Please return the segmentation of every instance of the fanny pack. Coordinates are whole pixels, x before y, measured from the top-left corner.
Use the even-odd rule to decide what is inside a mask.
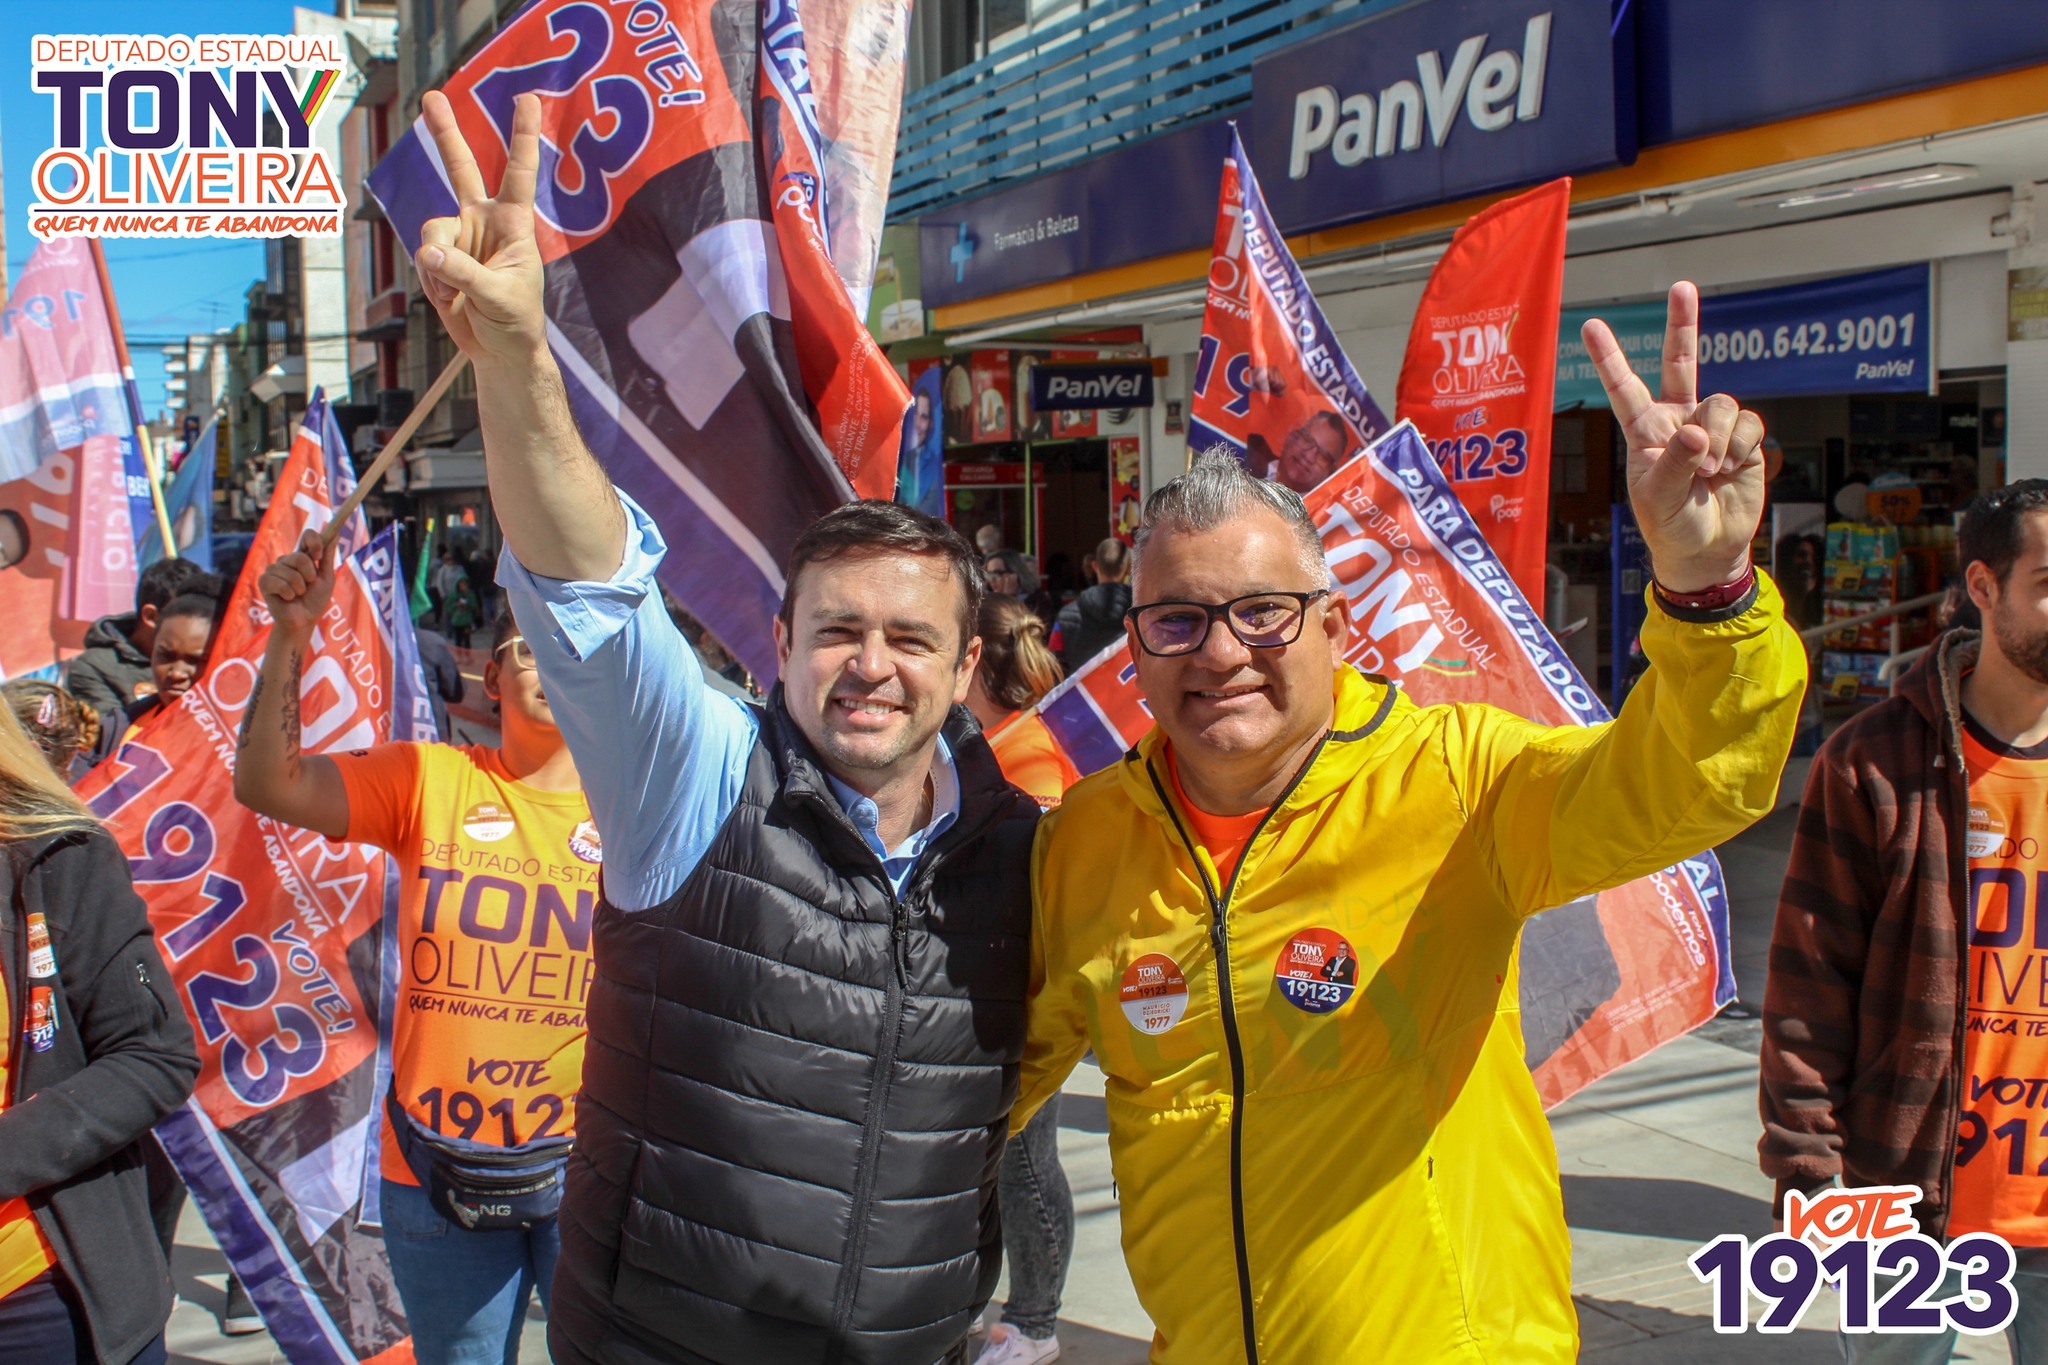
[[[474,1231],[524,1230],[558,1216],[568,1155],[573,1140],[568,1138],[507,1148],[442,1135],[424,1127],[398,1102],[395,1091],[387,1091],[386,1106],[392,1129],[408,1166],[438,1212],[457,1226]]]

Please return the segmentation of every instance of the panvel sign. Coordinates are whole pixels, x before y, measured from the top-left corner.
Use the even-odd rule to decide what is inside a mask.
[[[1031,377],[1031,402],[1036,409],[1047,411],[1116,409],[1153,406],[1153,372],[1150,360],[1135,361],[1087,363],[1043,363],[1034,368]]]
[[[1921,263],[1773,288],[1702,297],[1699,331],[1699,392],[1723,392],[1748,397],[1934,392],[1931,266]],[[1579,334],[1584,321],[1596,315],[1608,321],[1633,368],[1654,388],[1660,371],[1665,304],[1658,302],[1567,310],[1560,317],[1555,406],[1606,406],[1606,398]]]
[[[237,733],[252,702],[270,621],[255,582],[259,571],[325,521],[353,482],[346,447],[324,401],[315,395],[221,622],[208,671],[178,703],[160,709],[77,789],[124,850],[195,1031],[202,1066],[195,1094],[156,1131],[286,1358],[298,1365],[352,1365],[410,1360],[405,1321],[375,1222],[377,1104],[389,1055],[379,1021],[389,1019],[396,902],[385,853],[260,817],[232,794]],[[434,740],[392,530],[369,539],[359,512],[338,540],[338,583],[299,682],[305,752],[347,751],[394,739]]]
[[[1399,8],[1263,59],[1253,69],[1253,127],[1260,164],[1287,170],[1268,189],[1273,213],[1293,233],[1634,160],[1634,5],[1606,0],[1440,0]]]

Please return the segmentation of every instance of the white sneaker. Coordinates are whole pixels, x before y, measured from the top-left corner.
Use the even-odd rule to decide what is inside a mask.
[[[1061,1349],[1056,1336],[1040,1340],[1031,1339],[1009,1324],[999,1323],[989,1329],[987,1341],[974,1365],[1042,1365],[1058,1359]]]

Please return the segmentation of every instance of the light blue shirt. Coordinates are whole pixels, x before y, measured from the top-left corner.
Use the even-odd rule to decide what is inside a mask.
[[[651,516],[620,492],[628,523],[622,564],[607,582],[573,582],[540,577],[519,564],[508,546],[500,556],[498,579],[535,659],[551,709],[575,760],[604,846],[604,889],[609,902],[627,911],[651,908],[673,896],[701,860],[739,799],[760,722],[755,707],[707,687],[697,656],[668,615],[655,582],[666,546]],[[923,852],[956,820],[960,803],[957,768],[942,737],[934,765],[933,820],[891,851],[880,846],[875,804],[826,773],[832,789],[900,895]]]
[[[879,833],[879,808],[873,800],[854,790],[828,771],[826,778],[839,804],[846,811],[864,841],[881,860],[885,872],[899,898],[903,893],[921,855],[956,821],[961,804],[957,768],[949,746],[942,735],[938,738],[931,776],[933,787],[932,818],[928,824],[912,833],[894,849],[885,848]]]

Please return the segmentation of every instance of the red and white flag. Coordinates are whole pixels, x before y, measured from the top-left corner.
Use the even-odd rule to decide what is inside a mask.
[[[1485,209],[1463,224],[1434,268],[1413,323],[1397,391],[1396,416],[1412,421],[1491,545],[1529,601],[1544,604],[1549,508],[1551,424],[1564,254],[1571,182],[1564,177]]]

